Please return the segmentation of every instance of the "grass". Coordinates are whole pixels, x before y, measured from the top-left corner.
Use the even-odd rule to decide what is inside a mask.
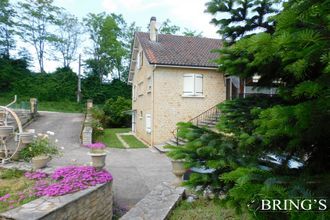
[[[131,147],[129,148],[147,148],[147,146],[139,140],[133,135],[123,135],[121,136],[124,141]]]
[[[120,141],[117,137],[116,134],[119,133],[126,133],[131,131],[131,128],[113,128],[111,129],[106,129],[104,130],[104,134],[98,137],[97,140],[98,141],[102,142],[106,145],[111,148],[124,148],[123,144]]]
[[[175,208],[169,218],[169,220],[199,220],[203,219],[214,220],[226,220],[243,219],[247,219],[247,216],[243,215],[238,217],[234,210],[222,207],[214,200],[199,199],[195,201],[190,203],[185,201],[181,201],[179,205]]]
[[[70,113],[83,112],[85,108],[85,103],[79,103],[68,101],[60,101],[53,102],[47,101],[39,101],[38,104],[38,110],[43,111],[65,112]],[[13,101],[14,97],[0,97],[0,105],[6,105]],[[17,103],[19,104],[23,102],[25,102],[25,107],[29,109],[30,108],[29,99],[23,98],[18,97]]]
[[[33,189],[34,183],[35,182],[24,177],[23,173],[25,172],[14,169],[1,169],[0,167],[0,197],[4,196],[5,195],[10,194],[10,198],[9,198],[5,201],[0,201],[0,213],[12,208],[16,207],[29,202],[37,198],[34,196],[29,196]]]
[[[57,102],[40,101],[39,103],[38,101],[38,110],[43,111],[48,111],[63,112],[72,113],[81,112],[85,109],[85,105],[82,103],[71,102],[67,101]]]

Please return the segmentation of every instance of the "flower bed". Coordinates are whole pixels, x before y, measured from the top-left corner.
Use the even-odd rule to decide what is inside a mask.
[[[17,196],[6,195],[9,193],[6,193],[0,197],[0,208],[3,207],[0,212],[10,209],[28,202],[39,197],[43,196],[47,196],[51,197],[60,196],[71,193],[86,189],[91,186],[108,182],[112,181],[112,177],[110,173],[104,170],[97,170],[93,167],[89,166],[69,166],[56,169],[53,173],[49,175],[45,173],[41,172],[27,172],[21,177],[26,179],[24,180],[30,183],[28,189],[29,190],[22,191],[16,191]],[[25,191],[29,193],[28,195]]]
[[[0,213],[4,211],[21,205],[29,202],[35,199],[36,197],[34,194],[34,189],[33,189],[35,181],[27,179],[24,175],[23,171],[12,169],[0,169]]]

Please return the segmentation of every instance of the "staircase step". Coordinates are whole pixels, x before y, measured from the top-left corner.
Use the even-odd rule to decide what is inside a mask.
[[[170,149],[165,149],[164,146],[168,145],[166,144],[161,144],[157,145],[152,146],[157,149],[160,153],[165,153],[170,151]]]
[[[177,139],[175,138],[170,139],[167,143],[170,142],[173,144],[170,144],[176,146],[177,142]],[[183,140],[181,140],[183,139],[178,139],[178,145],[184,145],[188,142]]]

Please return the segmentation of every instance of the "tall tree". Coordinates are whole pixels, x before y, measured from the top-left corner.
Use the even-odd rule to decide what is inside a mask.
[[[86,63],[93,73],[98,75],[101,83],[104,76],[109,74],[113,77],[115,77],[114,69],[121,63],[122,57],[124,54],[124,50],[120,42],[119,43],[120,29],[116,21],[117,18],[114,14],[108,15],[105,13],[96,14],[90,13],[84,20],[86,26],[89,32],[92,43],[92,48],[88,48],[88,52],[91,56],[91,58],[87,59]]]
[[[53,26],[56,23],[59,12],[59,8],[53,5],[53,0],[24,0],[23,2],[19,2],[20,10],[19,14],[20,16],[19,32],[19,36],[26,42],[33,46],[35,50],[38,61],[40,72],[44,72],[44,62],[46,51],[46,45],[50,42],[54,40],[54,35],[51,31]]]
[[[180,31],[180,27],[175,25],[172,25],[170,19],[167,19],[161,24],[159,32],[162,34],[176,34]]]
[[[78,19],[74,15],[64,12],[62,12],[59,18],[57,23],[57,27],[55,35],[55,39],[52,42],[54,46],[55,50],[57,50],[60,52],[62,61],[63,63],[63,67],[69,67],[72,61],[76,60],[76,55],[79,44],[81,40],[82,28],[81,24]]]
[[[210,22],[220,27],[218,33],[222,35],[223,39],[230,43],[232,43],[243,36],[251,34],[258,28],[262,29],[270,33],[274,31],[273,21],[268,17],[279,11],[276,8],[276,3],[280,2],[280,0],[213,0],[205,4],[207,7],[206,11],[214,16],[218,16],[223,17],[219,19],[215,17]]]
[[[9,3],[9,0],[1,0],[0,3],[0,53],[4,56],[8,58],[10,57],[10,50],[14,48],[15,46],[14,33],[15,23],[13,19],[16,13],[13,6]]]
[[[184,30],[183,35],[185,36],[198,37],[202,37],[202,32],[199,32],[199,33],[195,30],[187,29],[189,28],[184,28]]]

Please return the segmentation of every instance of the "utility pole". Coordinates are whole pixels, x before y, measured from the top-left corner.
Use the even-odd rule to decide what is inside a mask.
[[[78,84],[77,99],[77,103],[80,103],[81,99],[81,54],[79,54],[79,58],[78,71]]]

